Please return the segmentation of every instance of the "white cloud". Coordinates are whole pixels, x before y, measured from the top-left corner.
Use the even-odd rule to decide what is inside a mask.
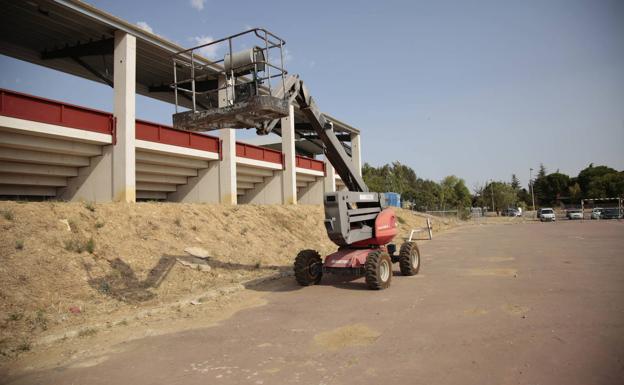
[[[154,33],[153,28],[146,22],[142,21],[138,21],[136,24],[138,27],[150,33]]]
[[[191,7],[199,11],[203,10],[205,4],[205,0],[190,0],[190,3]]]
[[[222,43],[212,45],[205,47],[199,49],[200,54],[210,59],[214,60],[221,57],[219,57],[223,46]],[[195,42],[195,45],[201,45],[210,43],[214,41],[214,37],[203,35],[201,36],[196,36],[190,39]]]

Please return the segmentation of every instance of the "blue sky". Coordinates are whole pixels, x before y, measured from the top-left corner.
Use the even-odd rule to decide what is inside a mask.
[[[537,169],[542,161],[549,171],[559,170],[574,175],[592,161],[624,170],[624,2],[616,0],[436,1],[403,1],[347,2],[318,0],[313,2],[279,1],[251,2],[239,1],[234,9],[230,2],[205,0],[153,1],[130,1],[90,0],[93,5],[133,23],[143,23],[153,31],[184,46],[194,46],[199,39],[224,37],[250,26],[261,26],[273,31],[287,40],[289,72],[299,73],[311,89],[321,109],[361,129],[364,160],[376,166],[397,160],[414,168],[420,177],[438,180],[452,173],[465,179],[470,188],[489,179],[508,180],[513,172],[526,184],[530,167]],[[112,90],[108,87],[0,56],[0,86],[110,111],[112,107]],[[141,118],[170,124],[173,106],[138,96],[137,115]]]

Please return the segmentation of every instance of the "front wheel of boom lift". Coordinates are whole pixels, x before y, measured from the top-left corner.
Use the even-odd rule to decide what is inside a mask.
[[[387,253],[377,250],[368,254],[365,267],[365,280],[368,287],[374,290],[379,290],[387,288],[390,284],[392,276],[392,262],[390,257]]]
[[[402,275],[406,276],[410,276],[415,275],[419,272],[420,266],[420,255],[419,250],[416,243],[408,241],[402,244],[400,249],[399,256],[399,265]]]
[[[316,250],[303,250],[299,252],[295,260],[294,267],[295,278],[298,283],[303,286],[308,286],[318,284],[322,278],[323,266],[322,260],[319,253]]]

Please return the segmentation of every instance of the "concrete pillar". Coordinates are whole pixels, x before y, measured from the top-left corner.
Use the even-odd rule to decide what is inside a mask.
[[[333,167],[327,159],[325,160],[326,174],[324,178],[324,189],[325,193],[334,192],[336,191],[335,171]]]
[[[283,204],[297,204],[296,171],[296,161],[295,157],[296,153],[295,146],[294,106],[290,104],[288,117],[282,118],[281,121],[282,145],[282,153],[284,154],[283,187]]]
[[[361,149],[360,134],[351,134],[351,143],[352,157],[352,161],[360,176],[362,175]]]
[[[113,200],[125,202],[136,202],[135,159],[135,100],[136,68],[136,38],[122,31],[116,31],[114,43],[114,116],[116,120],[116,143],[113,147],[112,153],[113,171],[112,185],[113,189]]]
[[[113,171],[113,145],[102,147],[102,155],[91,157],[89,161],[90,165],[86,167],[79,167],[77,176],[68,178],[67,186],[60,188],[57,192],[57,198],[62,200],[79,201],[106,202],[111,202],[113,199],[113,189],[112,185]]]
[[[219,131],[219,136],[221,143],[221,159],[219,163],[219,202],[223,204],[237,205],[237,199],[236,162],[236,135],[234,129],[223,129]],[[225,77],[221,76],[218,80],[219,88],[224,88],[227,84],[227,89],[220,89],[218,92],[218,101],[219,107],[224,107],[230,105],[231,89]]]

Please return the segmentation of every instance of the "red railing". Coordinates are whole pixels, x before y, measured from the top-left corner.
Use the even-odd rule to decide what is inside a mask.
[[[311,170],[319,171],[325,173],[325,162],[311,158],[306,157],[297,155],[296,158],[296,167],[303,168]]]
[[[0,115],[57,125],[107,134],[114,135],[114,125],[113,114],[93,109],[83,107],[8,90],[0,89]],[[136,138],[143,140],[219,153],[219,142],[218,138],[206,135],[177,130],[171,127],[136,119]]]
[[[244,143],[236,142],[236,155],[240,157],[257,160],[280,164],[284,165],[283,164],[282,152],[262,147],[252,145]]]
[[[114,127],[112,114],[69,104],[3,89],[0,89],[0,115],[29,120],[38,122],[58,125],[67,127],[112,135]]]
[[[184,131],[176,130],[170,127],[154,123],[141,120],[136,120],[136,138],[143,140],[178,146],[202,150],[212,152],[219,153],[219,139],[211,136]]]

